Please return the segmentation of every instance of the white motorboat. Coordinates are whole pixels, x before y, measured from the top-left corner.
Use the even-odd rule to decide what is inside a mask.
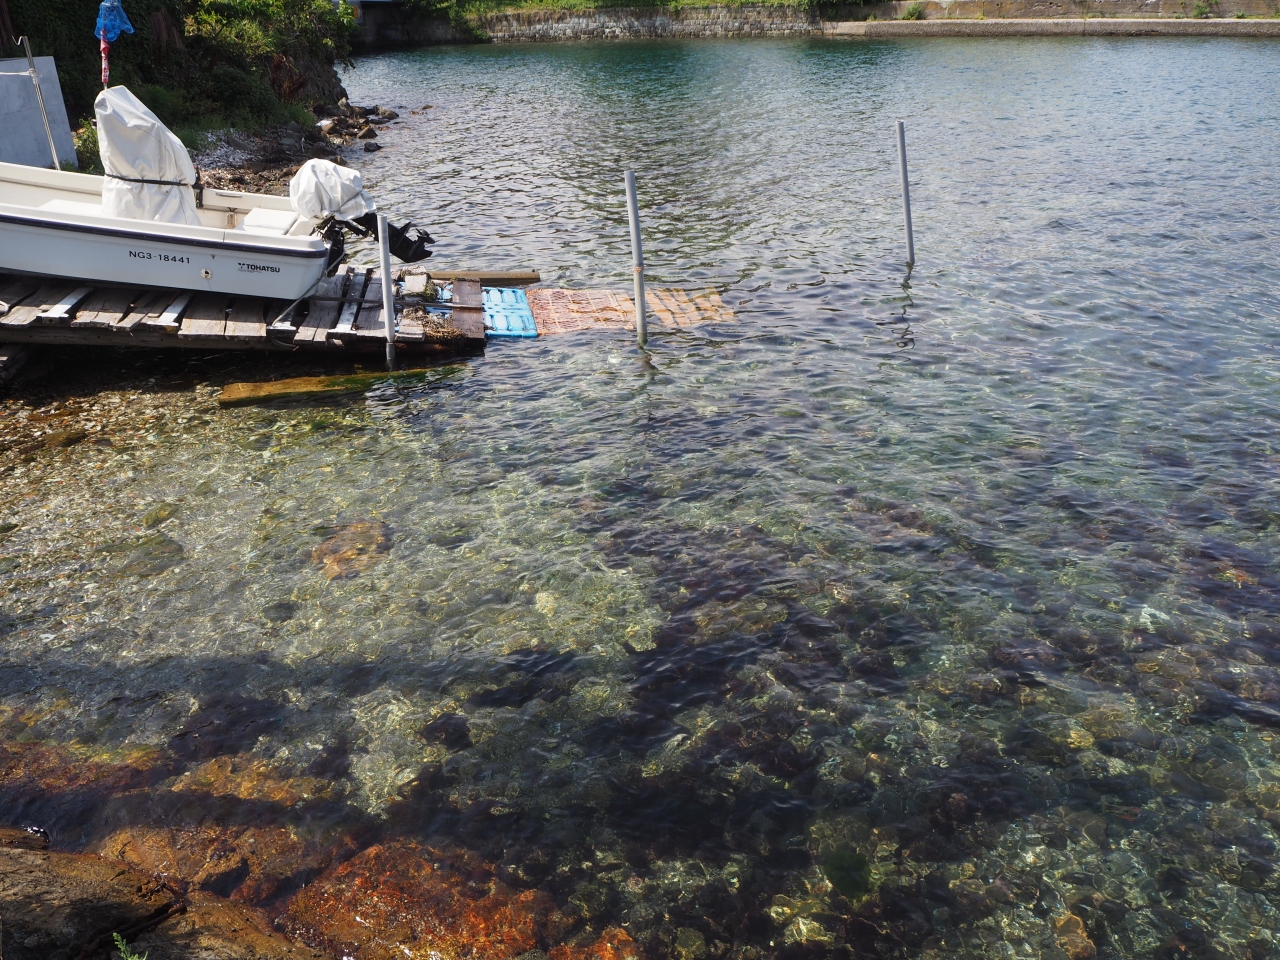
[[[344,229],[360,236],[377,236],[379,223],[374,202],[363,189],[360,173],[322,160],[309,160],[292,179],[288,198],[203,188],[185,146],[142,102],[123,86],[102,90],[94,104],[104,177],[0,163],[0,271],[120,284],[296,300],[310,294],[330,267],[336,269],[344,254]],[[431,237],[409,225],[387,224],[389,252],[408,263],[429,257]]]
[[[329,259],[329,242],[319,233],[320,221],[297,214],[288,198],[205,188],[198,225],[144,220],[106,215],[103,209],[104,177],[0,163],[0,270],[135,285],[251,295],[290,300],[304,296],[324,276]]]

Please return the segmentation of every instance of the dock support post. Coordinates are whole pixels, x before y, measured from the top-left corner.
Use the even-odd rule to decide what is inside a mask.
[[[902,191],[902,195],[907,247],[907,266],[913,266],[915,258],[908,171],[905,141],[905,129],[903,121],[897,121],[897,139]]]
[[[625,172],[625,179],[632,250],[636,317],[637,341],[640,347],[647,345],[647,329],[644,281],[644,264],[634,170]]]
[[[29,73],[32,79],[47,136],[52,159],[52,169],[56,171],[60,169],[60,163],[40,84],[39,76],[31,50],[28,37],[23,36],[20,41],[24,50],[29,66]]]
[[[389,370],[394,370],[396,354],[395,343],[394,285],[391,269],[389,242],[389,221],[385,214],[379,213],[377,217],[379,247],[382,278],[383,311],[386,339],[386,357]]]

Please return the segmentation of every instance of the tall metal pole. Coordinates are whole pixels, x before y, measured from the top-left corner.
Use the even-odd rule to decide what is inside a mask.
[[[637,343],[643,348],[647,342],[647,330],[644,282],[644,264],[634,170],[625,172],[625,181],[633,260],[634,294],[636,313]]]
[[[907,250],[907,265],[914,265],[915,257],[907,161],[905,141],[905,129],[903,121],[897,121],[897,137],[902,189],[903,208],[905,223]]]
[[[29,66],[29,73],[32,79],[47,136],[52,159],[52,169],[60,170],[60,163],[40,84],[39,76],[31,50],[28,38],[24,35],[20,41],[24,49]]]
[[[382,291],[384,322],[386,338],[386,357],[389,370],[394,370],[396,353],[395,342],[394,286],[391,270],[389,239],[389,223],[386,214],[378,213],[377,220],[381,271],[382,275]]]

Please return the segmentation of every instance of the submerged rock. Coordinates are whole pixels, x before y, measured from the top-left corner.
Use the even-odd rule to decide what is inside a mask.
[[[439,850],[406,840],[370,847],[350,860],[330,869],[289,901],[283,920],[287,930],[310,942],[321,944],[355,960],[377,960],[391,956],[430,956],[450,960],[506,960],[535,949],[556,912],[551,898],[543,891],[515,891],[495,878],[489,866],[470,854]]]
[[[312,560],[321,567],[326,578],[330,580],[354,576],[369,569],[381,559],[390,549],[390,526],[378,521],[358,521],[342,528],[335,534],[312,550]]]

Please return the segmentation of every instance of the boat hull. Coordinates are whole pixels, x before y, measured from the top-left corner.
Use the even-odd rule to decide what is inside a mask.
[[[251,242],[252,236],[230,241],[216,237],[182,235],[195,233],[225,235],[224,231],[201,228],[153,229],[163,225],[147,224],[148,229],[129,229],[118,220],[102,218],[97,222],[73,222],[33,216],[21,208],[0,204],[0,270],[132,285],[259,296],[291,300],[305,295],[325,273],[328,251],[321,239],[295,240],[288,246]]]

